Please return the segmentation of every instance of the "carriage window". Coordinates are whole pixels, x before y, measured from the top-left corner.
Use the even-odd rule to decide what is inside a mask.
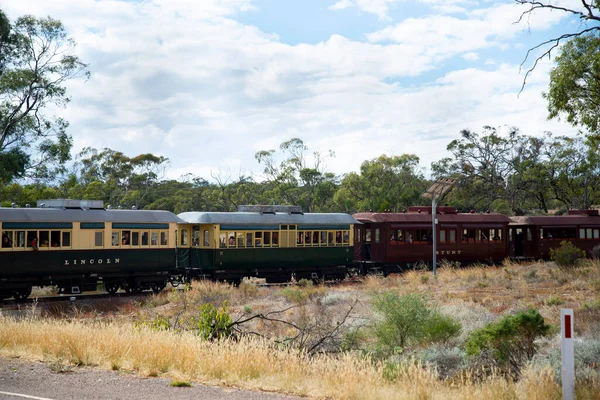
[[[25,231],[19,231],[15,232],[17,233],[16,239],[17,241],[14,247],[24,247],[25,245]]]
[[[527,239],[528,241],[532,241],[533,239],[532,230],[531,228],[527,228]]]
[[[297,232],[297,245],[302,245],[304,242],[304,233],[302,232]]]
[[[141,237],[141,245],[144,246],[148,246],[149,242],[149,232],[145,231],[147,232],[142,232]]]
[[[253,234],[251,233],[246,233],[246,247],[253,247]],[[300,232],[299,235],[301,235]]]
[[[598,229],[594,229],[593,234],[593,238],[595,239],[599,239],[600,234],[600,230]]]
[[[592,239],[592,230],[593,229],[589,228],[587,230],[587,237],[588,239]]]
[[[13,245],[13,232],[11,231],[3,231],[2,234],[2,245],[1,243],[2,248],[11,248]]]
[[[192,245],[195,246],[199,246],[200,244],[200,228],[197,226],[193,226],[192,231]]]
[[[263,235],[263,245],[266,246],[270,246],[271,244],[271,232],[264,232]]]
[[[37,231],[27,231],[27,247],[30,247],[34,248],[38,247],[38,242]]]
[[[139,246],[140,242],[140,232],[136,231],[132,231],[131,234],[131,244],[134,246]]]
[[[281,230],[288,230],[288,225],[281,225]]]
[[[39,234],[39,246],[42,247],[49,247],[50,243],[49,241],[50,239],[50,232],[48,231],[40,231]]]
[[[446,241],[446,230],[440,230],[440,243],[445,243]]]
[[[71,245],[71,232],[62,232],[62,246],[65,247],[70,247]]]
[[[502,238],[503,230],[501,229],[496,229],[495,231],[495,235],[493,236],[493,240],[497,242],[502,242]]]
[[[129,245],[132,243],[130,242],[131,232],[129,231],[123,231],[122,234],[122,245]]]
[[[325,231],[321,231],[320,234],[320,245],[324,245],[323,246],[327,245],[327,232]]]
[[[227,235],[227,243],[228,247],[235,247],[235,239],[236,233],[234,232],[228,232]]]
[[[103,245],[103,232],[101,231],[98,231],[94,232],[94,242],[96,247],[102,247]]]
[[[305,245],[309,245],[311,242],[311,236],[310,232],[305,232],[304,235],[304,243]]]
[[[375,230],[375,243],[379,243],[380,239],[380,229],[378,228],[376,229]]]
[[[59,231],[51,231],[50,236],[50,243],[51,247],[60,247],[61,239],[60,241],[61,232]]]
[[[330,246],[334,245],[333,238],[334,240],[333,232],[329,232],[327,233],[328,241],[328,245],[330,245]]]
[[[226,233],[222,232],[221,232],[219,236],[219,244],[221,248],[223,248],[227,246],[227,238]]]
[[[160,233],[161,241],[161,245],[166,246],[168,243],[168,239],[167,232],[162,232]]]
[[[357,243],[360,241],[360,228],[356,227],[354,230],[354,242]]]
[[[203,245],[208,247],[210,244],[210,240],[209,242],[210,237],[209,230],[204,230],[203,233]]]
[[[237,240],[237,246],[240,247],[244,247],[244,233],[238,233]]]
[[[151,245],[156,246],[158,245],[158,232],[154,231],[152,231],[151,234]]]
[[[343,231],[343,237],[342,235],[343,243],[344,244],[349,244],[349,231]]]
[[[119,232],[117,231],[113,231],[112,233],[111,240],[112,246],[118,246],[119,244]]]
[[[289,230],[296,230],[297,228],[297,226],[295,225],[289,225]]]
[[[370,229],[366,229],[365,237],[365,241],[366,243],[370,243],[371,241],[371,229],[369,228]]]
[[[187,246],[188,244],[188,233],[187,229],[183,229],[182,231],[181,229],[181,245],[183,246]]]
[[[254,237],[255,235],[255,247],[261,247],[262,245],[262,232],[255,232]]]
[[[273,232],[272,235],[272,244],[274,247],[278,247],[279,243],[278,236],[279,233],[277,232]]]
[[[581,239],[585,239],[585,229],[580,229],[579,232],[580,232],[579,234],[579,238]]]
[[[342,244],[342,233],[341,231],[337,231],[335,237],[335,244],[338,245]]]

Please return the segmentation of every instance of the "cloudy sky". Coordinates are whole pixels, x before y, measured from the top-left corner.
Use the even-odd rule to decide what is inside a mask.
[[[254,159],[255,151],[278,148],[279,143],[299,136],[313,150],[334,150],[336,156],[326,162],[328,171],[342,173],[358,169],[362,161],[382,155],[416,154],[425,168],[446,155],[445,146],[465,128],[480,131],[483,125],[519,127],[525,134],[540,135],[545,131],[574,135],[575,130],[562,122],[546,120],[546,103],[540,94],[547,89],[550,61],[539,66],[530,77],[524,91],[518,96],[525,72],[518,69],[528,48],[576,25],[561,12],[539,12],[521,24],[514,24],[522,10],[510,0],[493,1],[447,0],[0,0],[0,7],[13,19],[26,13],[60,19],[78,44],[76,52],[90,67],[91,79],[69,82],[70,105],[60,113],[69,119],[76,152],[86,146],[112,148],[131,156],[149,152],[166,156],[172,161],[167,175],[175,179],[188,172],[208,179],[213,175],[237,177],[241,173],[260,179],[260,167]]]

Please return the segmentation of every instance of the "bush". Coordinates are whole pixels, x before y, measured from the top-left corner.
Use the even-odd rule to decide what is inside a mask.
[[[532,358],[537,350],[534,340],[548,334],[551,328],[544,320],[537,310],[531,309],[507,316],[496,322],[490,323],[482,328],[471,332],[465,344],[465,350],[469,356],[479,356],[483,353],[489,353],[502,371],[514,374],[518,374],[524,363]]]
[[[449,316],[445,316],[435,308],[429,307],[421,296],[410,294],[402,296],[388,291],[375,297],[374,308],[381,315],[382,319],[374,324],[373,329],[378,340],[377,345],[379,352],[385,354],[391,354],[399,352],[409,345],[429,343],[442,342],[460,334],[461,324]]]
[[[213,303],[207,303],[200,306],[200,314],[193,319],[194,324],[193,324],[197,334],[203,338],[212,340],[226,338],[233,335],[232,321],[227,308],[227,304],[225,301],[219,310]]]
[[[562,241],[559,248],[554,249],[550,249],[550,258],[555,261],[558,266],[563,269],[570,269],[575,267],[577,260],[586,256],[584,251],[576,247],[570,242],[566,241]]]

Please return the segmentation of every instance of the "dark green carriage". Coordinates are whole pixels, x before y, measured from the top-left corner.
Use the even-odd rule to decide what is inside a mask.
[[[188,224],[179,226],[180,233],[179,264],[188,266],[191,276],[238,282],[244,277],[254,277],[265,278],[271,282],[279,282],[305,278],[312,279],[343,279],[353,262],[353,226],[356,222],[350,215],[340,213],[302,214],[296,207],[274,206],[245,208],[246,211],[229,213],[211,212],[186,212],[178,215]]]
[[[176,235],[177,223],[181,222],[173,213],[162,211],[127,210],[105,210],[101,202],[94,201],[53,200],[45,201],[44,207],[32,208],[0,208],[0,226],[2,233],[2,242],[0,246],[0,298],[14,297],[18,299],[28,297],[32,286],[56,285],[62,293],[77,293],[96,290],[98,284],[102,283],[109,292],[114,292],[120,287],[126,290],[159,289],[178,276],[176,261]]]

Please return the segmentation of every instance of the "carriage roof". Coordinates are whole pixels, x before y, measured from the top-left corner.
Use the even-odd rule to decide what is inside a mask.
[[[91,209],[87,210],[81,209],[34,208],[0,208],[0,222],[112,222],[135,223],[182,223],[184,222],[173,213],[168,211],[156,210],[135,210]]]
[[[360,224],[351,215],[342,213],[311,213],[301,214],[279,213],[238,212],[186,212],[177,215],[187,223],[198,224],[208,224],[231,225],[250,226],[273,225],[287,224],[300,225],[323,226]]]

